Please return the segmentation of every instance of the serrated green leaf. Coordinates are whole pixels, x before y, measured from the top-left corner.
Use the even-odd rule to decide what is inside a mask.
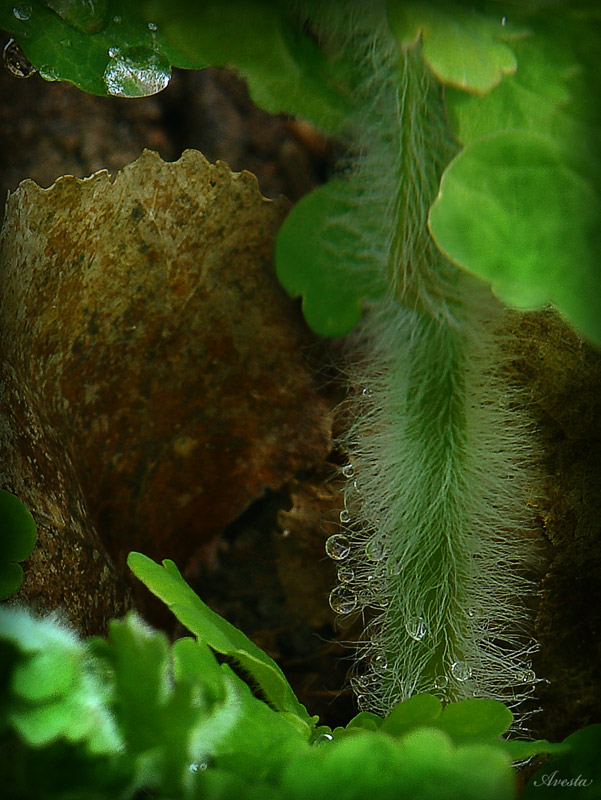
[[[311,120],[320,127],[330,131],[338,130],[348,114],[353,100],[344,81],[344,65],[330,63],[311,38],[291,25],[291,16],[284,6],[269,0],[260,0],[250,3],[245,0],[216,0],[195,4],[182,0],[149,0],[145,7],[147,18],[155,20],[176,49],[187,55],[191,60],[213,66],[230,66],[246,78],[251,96],[255,103],[271,113],[291,113]]]
[[[114,754],[122,748],[122,740],[114,725],[107,702],[107,692],[98,677],[95,663],[75,634],[51,618],[36,619],[26,609],[0,609],[0,638],[20,651],[20,657],[14,667],[10,682],[11,694],[4,698],[6,720],[28,745],[47,746],[60,741],[82,745],[88,754]]]
[[[279,280],[292,297],[302,296],[302,305],[305,319],[313,331],[323,336],[336,337],[345,335],[359,322],[362,312],[362,302],[384,296],[388,281],[371,264],[371,270],[361,261],[353,262],[350,253],[363,251],[358,241],[356,249],[352,241],[360,236],[339,222],[348,213],[351,204],[345,182],[341,179],[334,179],[305,196],[294,206],[281,227],[276,242],[276,269]]]
[[[414,729],[426,726],[437,726],[442,710],[442,703],[437,697],[427,694],[420,694],[409,698],[394,707],[381,725],[381,730],[391,736],[400,737],[405,735]]]
[[[137,785],[150,785],[167,790],[179,790],[186,784],[193,746],[192,738],[206,711],[202,703],[194,700],[194,684],[189,681],[171,681],[169,677],[170,663],[169,645],[165,635],[150,628],[134,613],[130,612],[123,620],[112,620],[109,626],[109,638],[102,648],[97,646],[96,651],[112,668],[114,691],[112,706],[127,746],[128,758],[132,760],[132,771]]]
[[[421,36],[423,58],[431,70],[441,83],[479,94],[489,91],[501,81],[504,75],[514,72],[516,68],[516,59],[511,49],[501,38],[504,32],[501,23],[501,16],[489,17],[459,4],[448,2],[406,2],[402,0],[387,0],[388,19],[392,30],[403,47],[413,45]]]
[[[447,735],[440,731],[427,728],[417,728],[398,741],[380,731],[359,731],[292,757],[283,770],[282,785],[289,800],[300,800],[310,796],[314,800],[362,800],[371,796],[390,800],[407,797],[413,800],[489,800],[514,800],[515,779],[507,756],[495,747],[486,745],[467,745],[455,747]]]
[[[237,629],[209,608],[192,590],[185,581],[172,561],[165,560],[162,567],[140,553],[131,552],[128,557],[128,565],[134,574],[158,597],[168,605],[180,622],[192,632],[202,642],[218,652],[231,657],[256,680],[266,698],[277,710],[290,712],[295,715],[306,725],[307,739],[313,722],[306,710],[299,702],[281,670],[274,661]]]
[[[429,225],[438,246],[454,262],[491,284],[493,291],[509,305],[521,309],[534,309],[551,302],[588,338],[601,346],[601,295],[599,291],[601,239],[601,200],[597,190],[566,163],[561,151],[549,138],[528,132],[510,131],[489,136],[472,143],[453,160],[443,175],[439,196],[430,210]]]
[[[30,513],[17,497],[6,491],[0,489],[0,600],[6,599],[16,592],[22,583],[23,573],[21,566],[17,563],[28,558],[34,548],[37,536],[35,521]]]

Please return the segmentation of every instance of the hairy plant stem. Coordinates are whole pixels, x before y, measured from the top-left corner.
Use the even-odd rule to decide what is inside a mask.
[[[331,3],[315,24],[320,37],[330,37],[354,59],[363,78],[357,90],[357,113],[350,123],[357,158],[339,187],[349,212],[331,223],[338,230],[352,231],[349,247],[340,246],[339,257],[359,266],[368,263],[389,275],[389,296],[371,304],[359,329],[350,339],[353,423],[344,442],[349,458],[342,529],[331,552],[340,563],[340,584],[329,597],[332,607],[343,614],[361,610],[368,618],[353,682],[360,708],[386,714],[395,703],[417,692],[431,691],[448,700],[477,696],[495,697],[514,707],[530,694],[536,679],[528,659],[533,648],[522,598],[533,589],[526,576],[533,559],[531,522],[526,501],[530,483],[533,431],[517,390],[509,385],[505,368],[511,357],[511,343],[503,332],[506,312],[485,285],[446,262],[429,235],[427,217],[444,169],[458,149],[446,121],[443,91],[422,61],[419,41],[402,49],[388,28],[384,3],[361,14],[362,3]]]

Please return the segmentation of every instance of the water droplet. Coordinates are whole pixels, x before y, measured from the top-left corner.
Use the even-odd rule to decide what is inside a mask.
[[[61,19],[71,27],[83,33],[97,33],[106,26],[107,0],[42,0],[43,4],[54,11]]]
[[[520,673],[518,677],[518,681],[525,683],[532,683],[536,682],[537,677],[535,672],[531,669],[527,669]]]
[[[350,514],[347,509],[343,509],[339,514],[339,518],[342,523],[348,523],[350,520]]]
[[[362,395],[365,397],[369,397],[371,398],[373,394],[372,390],[367,388],[368,387],[364,387],[362,390]]]
[[[14,39],[10,39],[5,46],[3,50],[3,62],[4,66],[14,77],[23,78],[30,77],[36,70],[26,57],[18,44]]]
[[[147,23],[147,27],[151,32],[155,32],[158,30],[158,26],[154,21],[153,23],[152,21]]]
[[[133,47],[125,49],[109,62],[103,76],[109,94],[122,97],[140,97],[152,95],[164,89],[169,83],[171,76],[171,67],[164,56],[145,47]]]
[[[355,472],[354,467],[352,463],[348,463],[342,470],[342,474],[346,477],[349,478],[353,477],[353,476]]]
[[[330,593],[329,598],[329,603],[331,607],[336,613],[345,614],[349,614],[354,611],[357,605],[357,595],[346,585],[336,586]]]
[[[22,21],[26,21],[30,19],[32,13],[32,9],[31,5],[25,3],[21,3],[14,6],[12,11],[13,15],[17,20]]]
[[[42,78],[47,81],[58,81],[58,72],[53,66],[49,65],[42,65],[39,69],[39,73]]]
[[[474,609],[472,608],[471,607],[468,611],[468,617],[473,618],[474,618],[476,613]]]
[[[388,667],[386,657],[384,654],[378,654],[374,659],[374,668],[381,670],[386,670]]]
[[[61,47],[68,48],[71,46],[71,41],[68,39],[61,39],[60,42]]]
[[[291,531],[290,530],[286,528],[281,531],[281,534],[282,538],[287,538],[291,535]]]
[[[359,487],[357,479],[356,481],[355,479],[352,483],[353,490],[357,492],[359,491]]]
[[[325,550],[327,555],[334,560],[343,560],[350,554],[350,543],[347,537],[341,534],[334,534],[327,539],[325,545]]]
[[[370,541],[366,546],[365,551],[366,557],[373,561],[380,561],[384,559],[386,552],[385,547],[383,543],[380,539],[376,539]]]
[[[427,635],[427,629],[424,618],[420,616],[415,616],[408,619],[405,624],[405,627],[409,636],[416,641],[420,641]]]
[[[316,746],[320,746],[329,742],[333,740],[333,735],[328,733],[323,733],[314,740],[313,745]]]
[[[205,756],[199,761],[195,761],[187,768],[191,772],[201,772],[201,771],[209,768],[213,764],[214,760],[212,756]]]
[[[507,22],[507,17],[505,16],[504,15],[501,19],[501,24],[502,26],[506,26]]]
[[[453,676],[456,680],[460,682],[464,682],[471,678],[472,674],[472,669],[466,662],[462,661],[457,661],[452,664],[451,669]]]
[[[435,688],[442,689],[446,688],[448,686],[449,680],[448,676],[444,675],[441,675],[437,677],[436,676],[434,684]]]
[[[113,18],[113,22],[116,24],[121,24],[122,20],[122,17],[119,15],[115,15]]]
[[[120,52],[120,48],[115,46],[112,46],[108,48],[107,52],[110,58],[114,58],[118,56]]]
[[[393,576],[397,576],[401,574],[402,568],[401,570],[401,565],[399,561],[394,560],[388,563],[388,573]]]
[[[343,583],[348,583],[353,580],[355,575],[353,569],[346,565],[343,565],[338,568],[337,573],[338,580],[339,580]]]

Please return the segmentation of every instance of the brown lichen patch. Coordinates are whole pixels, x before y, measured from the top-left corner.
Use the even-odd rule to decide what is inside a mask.
[[[156,154],[147,151],[112,180],[105,170],[84,181],[65,176],[46,191],[26,180],[9,199],[2,243],[2,295],[0,349],[71,461],[90,519],[121,571],[128,550],[140,550],[155,558],[171,557],[184,564],[195,548],[227,526],[268,489],[279,489],[296,474],[325,458],[331,446],[331,424],[327,406],[314,387],[305,352],[312,342],[296,304],[280,289],[271,264],[273,239],[289,205],[284,200],[268,201],[260,196],[253,175],[231,173],[224,164],[210,165],[201,154],[189,150],[175,163],[164,163]],[[34,475],[41,488],[48,482],[44,468]]]

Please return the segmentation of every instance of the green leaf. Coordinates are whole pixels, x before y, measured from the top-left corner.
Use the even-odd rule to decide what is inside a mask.
[[[107,641],[95,640],[93,649],[96,656],[112,669],[112,708],[124,739],[131,772],[135,775],[136,785],[161,787],[164,791],[182,788],[185,784],[193,750],[193,735],[207,712],[207,707],[195,693],[194,683],[189,680],[170,681],[170,655],[168,641],[164,634],[150,628],[135,613],[131,612],[122,620],[112,620],[109,625],[109,637]],[[202,675],[198,675],[196,683],[202,682]]]
[[[411,46],[421,37],[423,59],[441,83],[479,94],[489,91],[501,81],[504,75],[514,72],[516,68],[516,59],[510,47],[501,38],[503,31],[500,14],[491,18],[452,2],[406,2],[402,0],[387,0],[388,17],[391,28],[403,47]]]
[[[601,751],[601,724],[596,724],[582,729],[564,739],[564,752],[552,755],[532,777],[526,786],[521,800],[545,800],[549,797],[570,800],[575,797],[585,800],[599,800],[601,784],[601,761],[598,756]]]
[[[373,266],[364,264],[358,255],[353,263],[353,254],[364,252],[358,234],[343,222],[346,215],[352,213],[353,202],[344,179],[334,179],[304,197],[294,206],[281,227],[276,242],[276,269],[279,280],[291,297],[302,296],[302,306],[306,321],[313,331],[323,336],[338,337],[346,334],[359,322],[362,311],[362,301],[376,299],[386,294],[387,280]]]
[[[0,26],[14,37],[27,57],[45,79],[67,81],[92,94],[137,97],[156,93],[168,84],[172,67],[197,68],[205,65],[193,61],[172,47],[159,30],[149,28],[146,20],[141,17],[138,3],[132,3],[127,0],[112,0],[109,11],[106,3],[89,3],[82,0],[55,0],[43,3],[36,0],[20,3],[3,1],[0,5]],[[13,9],[29,8],[27,15],[16,15]]]
[[[451,260],[491,284],[493,291],[509,305],[522,309],[534,309],[552,301],[587,338],[601,345],[601,295],[599,291],[601,239],[601,200],[595,188],[565,162],[562,153],[549,138],[528,132],[511,131],[492,135],[472,143],[454,159],[444,173],[438,197],[431,209],[429,220],[430,229],[439,247]]]
[[[213,66],[228,66],[236,69],[246,79],[251,96],[256,104],[273,114],[285,112],[310,119],[318,126],[331,131],[338,129],[347,117],[352,102],[348,87],[344,86],[345,65],[330,63],[311,38],[294,27],[284,6],[269,0],[256,0],[250,4],[247,0],[215,0],[194,4],[181,0],[151,0],[145,6],[147,18],[155,20],[174,47],[194,61]]]
[[[81,665],[82,652],[78,649],[67,650],[66,648],[51,648],[17,666],[13,674],[12,687],[14,693],[34,702],[44,701],[67,694],[77,680]]]
[[[471,698],[465,700],[449,704],[444,708],[440,717],[437,722],[437,727],[447,733],[455,743],[463,743],[474,742],[487,743],[491,740],[496,740],[509,728],[513,720],[513,714],[506,706],[495,700],[483,698]]]
[[[398,741],[380,731],[363,731],[325,744],[291,758],[283,768],[282,785],[289,800],[305,800],[308,796],[315,800],[363,800],[367,797],[394,799],[407,797],[416,800],[514,800],[515,780],[508,758],[496,747],[485,745],[467,745],[456,747],[443,732],[419,727]]]
[[[122,740],[115,726],[107,704],[107,692],[97,673],[97,666],[75,634],[51,618],[36,619],[26,609],[0,609],[0,638],[18,650],[20,657],[14,667],[10,681],[11,693],[4,701],[7,721],[26,743],[35,747],[47,746],[59,740],[74,744],[82,744],[89,754],[115,754],[122,746]]]
[[[222,702],[225,697],[225,690],[223,673],[211,649],[203,643],[189,637],[176,640],[172,647],[172,652],[174,664],[174,675],[177,681],[198,681],[201,677],[203,688],[212,702]]]
[[[558,753],[565,752],[568,746],[563,743],[551,743],[546,740],[525,741],[513,740],[500,740],[498,744],[513,762],[520,762],[531,758],[536,755],[550,753]]]
[[[414,696],[395,706],[381,725],[381,730],[395,737],[402,737],[414,729],[426,726],[436,727],[443,708],[440,700],[432,695],[426,694],[414,695]]]
[[[27,559],[33,550],[37,536],[35,521],[30,513],[16,496],[6,491],[0,489],[0,601],[8,598],[18,590],[23,580],[23,570],[17,562]]]
[[[267,699],[276,710],[289,712],[298,717],[306,727],[307,739],[312,721],[304,707],[299,702],[281,670],[274,661],[237,629],[209,608],[192,590],[185,581],[172,561],[164,560],[161,566],[140,553],[133,552],[128,555],[128,565],[134,574],[158,597],[167,604],[179,621],[204,643],[216,651],[232,658],[256,681]]]
[[[242,776],[249,780],[262,781],[276,774],[293,753],[302,752],[309,748],[306,737],[292,720],[291,715],[275,711],[253,695],[249,687],[225,663],[221,668],[224,675],[226,695],[223,705],[215,709],[195,734],[194,745],[197,750],[210,753],[217,767]]]

